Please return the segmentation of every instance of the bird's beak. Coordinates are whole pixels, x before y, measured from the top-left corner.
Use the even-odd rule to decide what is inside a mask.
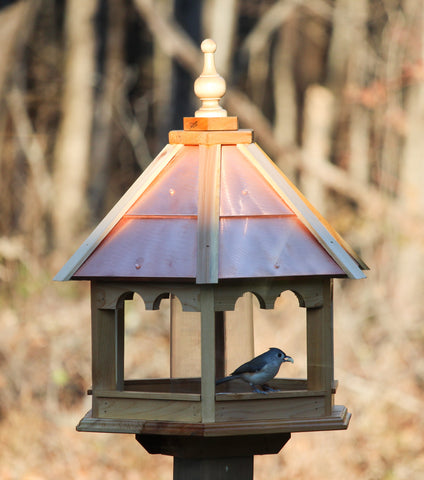
[[[284,359],[285,362],[289,362],[294,363],[294,362],[293,358],[289,356],[285,356]]]

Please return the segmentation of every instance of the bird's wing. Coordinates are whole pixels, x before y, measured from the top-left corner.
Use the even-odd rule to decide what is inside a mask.
[[[263,369],[267,362],[266,363],[265,355],[269,352],[265,352],[251,360],[252,361],[247,362],[236,369],[231,375],[236,375],[249,372],[250,373],[257,372]]]

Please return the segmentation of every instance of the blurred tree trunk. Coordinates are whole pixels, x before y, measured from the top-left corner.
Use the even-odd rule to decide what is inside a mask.
[[[215,41],[218,47],[215,57],[215,62],[218,73],[227,80],[229,79],[230,69],[233,51],[234,41],[235,27],[238,9],[239,0],[205,0],[204,19],[203,21],[205,33],[204,37],[210,37]]]
[[[39,6],[39,1],[22,0],[5,7],[0,7],[0,43],[1,47],[0,64],[0,99],[3,98],[6,85],[10,75],[13,74],[13,69],[9,67],[15,64],[19,49],[22,48],[23,40],[27,39],[27,35],[22,35],[23,29],[27,29],[28,25],[32,23],[36,14],[36,11]]]
[[[328,55],[328,60],[327,83],[332,90],[339,94],[345,82],[346,78],[347,62],[350,56],[345,54],[350,51],[349,45],[352,40],[354,20],[352,23],[352,13],[356,8],[356,2],[354,6],[350,0],[334,0],[334,6],[332,24],[332,32]],[[359,0],[359,11],[362,11],[362,0]]]
[[[424,224],[424,133],[424,84],[419,73],[416,78],[412,77],[411,84],[407,89],[406,106],[407,123],[399,190],[400,202],[404,215],[410,217],[415,220],[413,228],[407,231],[401,228],[399,232],[398,255],[398,268],[397,297],[400,301],[399,310],[405,317],[409,318],[409,323],[420,330],[424,313],[423,302],[418,300],[422,298],[424,278],[424,246],[421,228]],[[424,62],[424,25],[423,2],[407,2],[407,8],[408,16],[411,22],[410,29],[421,33],[421,38],[417,38],[419,47],[419,57],[414,59],[417,66],[422,66]],[[403,324],[400,320],[399,327]]]
[[[414,15],[406,15],[402,11],[390,10],[388,14],[387,25],[382,35],[381,42],[385,47],[385,62],[381,64],[379,69],[381,89],[385,88],[385,102],[380,105],[378,109],[379,117],[377,121],[381,130],[381,158],[378,178],[381,188],[389,195],[395,196],[398,190],[399,170],[402,156],[403,136],[403,127],[399,129],[400,123],[398,119],[403,116],[404,104],[404,93],[400,87],[405,64],[415,60],[413,52],[409,53],[403,42],[397,41],[393,32],[412,26],[418,18]]]
[[[36,140],[33,135],[32,127],[25,104],[26,72],[24,65],[24,52],[29,38],[32,33],[41,4],[39,0],[29,1],[22,0],[6,6],[0,7],[0,160],[0,203],[2,207],[2,213],[0,217],[0,235],[10,235],[12,230],[30,230],[28,223],[33,227],[38,224],[45,211],[39,212],[33,205],[39,205],[38,201],[45,199],[48,193],[42,191],[45,184],[37,182],[43,172],[38,168],[36,156],[30,154],[33,150]],[[22,172],[25,168],[17,169],[17,158],[22,159],[25,166],[29,165],[31,175],[29,179]],[[22,183],[25,187],[25,194],[18,192],[14,185]],[[24,194],[30,198],[31,193],[37,197],[30,199],[30,203],[23,202]],[[46,203],[41,201],[42,207],[46,207]],[[31,218],[26,213],[31,211]],[[31,241],[36,240],[32,234]]]
[[[153,40],[153,82],[154,86],[153,93],[153,103],[155,122],[157,130],[158,145],[163,145],[168,143],[169,123],[171,96],[171,83],[169,80],[172,74],[172,58],[161,49],[159,42]],[[172,16],[173,12],[173,4],[167,0],[157,0],[156,5],[162,16],[167,18]]]
[[[365,185],[369,182],[370,160],[369,156],[370,130],[370,114],[366,107],[361,103],[358,93],[365,87],[372,74],[370,70],[372,62],[370,51],[367,40],[368,0],[358,0],[354,2],[347,0],[336,0],[333,13],[332,34],[328,57],[327,83],[335,95],[335,118],[341,128],[348,117],[349,125],[348,138],[343,146],[335,146],[335,154],[340,157],[347,156],[339,151],[348,148],[348,169],[352,179]],[[352,90],[353,100],[349,103],[343,90],[347,86]],[[355,44],[355,48],[350,47]]]
[[[275,111],[274,134],[276,139],[283,148],[292,148],[297,145],[298,134],[297,136],[298,115],[296,99],[296,87],[293,72],[294,68],[296,45],[296,37],[295,33],[297,26],[296,16],[292,16],[280,30],[276,42],[273,58],[273,77],[275,105]],[[295,172],[288,164],[283,165],[283,158],[277,158],[276,163],[281,166],[289,177],[294,178]]]
[[[303,143],[302,150],[303,162],[313,164],[316,169],[323,170],[328,162],[331,149],[331,141],[333,125],[333,107],[334,99],[332,93],[324,87],[317,85],[312,85],[307,90],[305,95],[303,119]],[[325,215],[326,201],[326,189],[320,178],[306,171],[301,175],[301,187],[302,191],[308,199],[321,213]]]
[[[182,118],[194,116],[197,103],[195,99],[193,88],[194,79],[189,71],[178,62],[174,62],[173,65],[171,102],[171,120],[170,129],[180,129],[182,124]],[[174,0],[174,18],[196,45],[200,45],[202,35],[201,28],[201,24],[202,2],[194,2],[191,0]]]
[[[355,49],[349,49],[347,44],[345,44],[345,51],[349,52],[349,56],[347,70],[347,83],[362,88],[366,85],[367,78],[371,61],[367,45],[367,36],[368,0],[357,0],[354,6],[350,3],[351,9],[348,13],[352,19],[350,23],[351,27],[347,27],[345,19],[339,28],[345,30],[349,28],[351,34],[349,37],[350,42],[355,45]],[[349,147],[349,160],[348,169],[353,179],[358,181],[365,185],[369,182],[370,162],[369,154],[370,144],[371,121],[370,114],[366,107],[358,101],[352,103],[350,111]]]
[[[113,124],[114,110],[123,111],[119,106],[122,102],[122,90],[124,71],[124,40],[126,9],[125,3],[112,0],[107,0],[101,3],[98,19],[98,31],[99,45],[97,57],[98,72],[96,76],[98,80],[94,106],[94,112],[90,164],[90,196],[91,212],[94,216],[94,221],[98,220],[105,212],[105,202],[109,178],[113,139]]]
[[[55,244],[57,248],[66,252],[69,248],[75,244],[75,235],[81,232],[87,217],[86,192],[89,163],[90,147],[93,113],[93,88],[95,65],[95,39],[93,19],[96,11],[97,0],[68,0],[66,5],[65,24],[66,48],[65,81],[62,106],[62,114],[55,152],[54,178],[55,188],[55,205],[53,219],[53,227]]]

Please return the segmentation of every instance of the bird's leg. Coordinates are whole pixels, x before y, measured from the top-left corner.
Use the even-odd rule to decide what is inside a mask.
[[[267,391],[263,390],[264,389],[259,389],[257,385],[251,384],[250,384],[254,392],[262,394],[267,394]]]
[[[265,392],[278,392],[281,390],[275,389],[274,389],[268,385],[267,384],[263,384],[262,387]]]

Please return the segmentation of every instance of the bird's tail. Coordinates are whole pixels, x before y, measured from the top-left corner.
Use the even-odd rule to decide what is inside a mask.
[[[217,380],[216,381],[216,385],[218,385],[237,378],[240,376],[236,375],[231,375]]]

